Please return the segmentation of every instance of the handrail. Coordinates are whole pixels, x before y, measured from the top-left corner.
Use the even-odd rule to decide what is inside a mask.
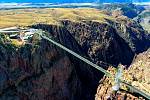
[[[136,92],[140,94],[144,97],[148,99],[149,100],[150,100],[150,96],[145,93],[142,91],[138,89],[126,82],[121,80],[119,80],[120,82],[124,84],[131,89]]]

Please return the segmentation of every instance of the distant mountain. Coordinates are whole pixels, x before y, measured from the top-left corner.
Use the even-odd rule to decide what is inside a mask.
[[[76,3],[91,2],[109,2],[107,3],[111,2],[109,3],[118,2],[149,2],[149,0],[1,0],[0,2],[3,3],[8,2],[6,3],[10,2],[23,3],[25,2],[28,3],[26,2],[31,3],[45,3],[43,2],[48,3]]]

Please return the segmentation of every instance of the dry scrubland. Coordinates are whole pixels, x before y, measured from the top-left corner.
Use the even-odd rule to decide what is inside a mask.
[[[13,26],[26,26],[38,23],[56,24],[59,24],[60,19],[61,20],[68,19],[72,21],[76,21],[91,20],[103,22],[105,22],[105,19],[113,19],[113,18],[107,15],[106,12],[101,11],[99,10],[87,8],[80,8],[76,9],[66,8],[46,8],[44,9],[21,9],[5,10],[1,10],[0,13],[0,28],[8,27]]]

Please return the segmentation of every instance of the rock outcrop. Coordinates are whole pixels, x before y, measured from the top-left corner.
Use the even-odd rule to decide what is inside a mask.
[[[145,52],[138,55],[137,56],[133,61],[133,62],[129,68],[124,71],[124,75],[123,75],[128,83],[135,87],[141,91],[142,91],[148,95],[150,95],[150,83],[150,78],[149,80],[150,74],[149,75],[150,71],[149,69],[150,63],[150,49]],[[97,94],[96,95],[95,100],[105,100],[109,99],[118,100],[143,100],[147,99],[143,97],[139,94],[136,94],[134,90],[130,89],[123,89],[116,92],[118,93],[113,93],[112,86],[112,81],[111,79],[107,77],[103,77],[103,78],[100,82],[100,84],[97,90]],[[109,70],[111,71],[112,69],[110,66]]]
[[[67,20],[63,21],[62,22],[63,26],[67,28],[69,31],[75,38],[81,46],[85,52],[89,53],[88,54],[95,63],[99,64],[101,61],[115,65],[117,65],[120,63],[122,63],[124,65],[130,65],[134,56],[134,54],[142,52],[148,48],[150,47],[150,41],[145,34],[145,32],[140,25],[126,18],[119,18],[115,21],[113,21],[106,19],[108,23],[103,23],[91,21],[73,22]]]
[[[0,100],[21,100],[19,99],[28,100],[93,100],[97,90],[96,100],[99,100],[106,99],[104,98],[110,95],[107,95],[112,86],[111,82],[106,78],[104,77],[99,87],[98,88],[99,81],[103,76],[103,72],[100,72],[69,54],[68,53],[52,44],[48,40],[40,39],[35,33],[32,39],[31,37],[31,45],[30,43],[20,47],[16,47],[15,45],[5,41],[6,37],[0,37]],[[1,12],[1,14],[3,19],[0,26],[3,27],[18,25],[19,26],[27,26],[27,25],[31,28],[41,29],[47,33],[46,35],[68,48],[106,69],[108,68],[110,64],[116,66],[121,63],[121,64],[129,66],[132,62],[136,54],[138,54],[146,50],[150,47],[150,38],[145,33],[142,27],[137,23],[126,17],[120,16],[116,18],[112,16],[106,14],[96,9],[66,9],[60,8],[58,9],[36,9],[20,10],[21,13],[17,13],[20,11],[15,9],[14,12],[18,12],[8,16],[6,15],[12,11]],[[24,18],[20,18],[25,14],[27,20],[24,21]],[[9,26],[10,23],[3,23],[9,20],[13,20]],[[32,25],[35,23],[47,23],[43,24]],[[129,70],[133,68],[131,64],[131,68],[126,71],[135,72]],[[126,93],[128,95],[133,96],[133,94]],[[131,80],[132,78],[135,75],[131,75]],[[145,80],[149,78],[141,78]],[[114,96],[115,100],[118,96]],[[18,15],[22,13],[21,17]],[[136,74],[138,72],[136,69]],[[140,76],[135,76],[138,78]],[[32,19],[36,21],[30,20]],[[148,62],[150,61],[144,60]],[[120,93],[122,94],[122,90]],[[133,97],[138,98],[136,96]]]
[[[0,48],[0,100],[11,100],[9,99],[18,100],[22,99],[25,100],[92,100],[94,97],[99,79],[96,79],[97,76],[94,76],[94,71],[89,66],[70,55],[66,52],[45,40],[38,40],[35,35],[32,42],[32,45],[27,44],[22,47],[17,48],[11,44],[3,44],[4,41],[1,43]],[[37,26],[35,28],[41,28],[49,33],[48,35],[53,37],[57,41],[69,48],[82,55],[86,57],[86,55],[78,44],[68,31],[63,28],[57,26],[45,25]]]

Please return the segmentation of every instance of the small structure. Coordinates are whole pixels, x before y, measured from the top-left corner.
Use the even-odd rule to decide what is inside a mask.
[[[28,41],[32,36],[33,38],[34,33],[36,33],[37,29],[30,29],[25,32],[21,32],[20,35],[20,39],[23,41]]]
[[[38,29],[31,29],[33,28],[29,29],[21,29],[17,27],[12,27],[8,28],[0,29],[0,33],[2,33],[8,35],[9,38],[16,43],[22,44],[20,43],[24,44],[28,42],[29,43],[31,38],[32,38],[35,33],[37,33]]]

